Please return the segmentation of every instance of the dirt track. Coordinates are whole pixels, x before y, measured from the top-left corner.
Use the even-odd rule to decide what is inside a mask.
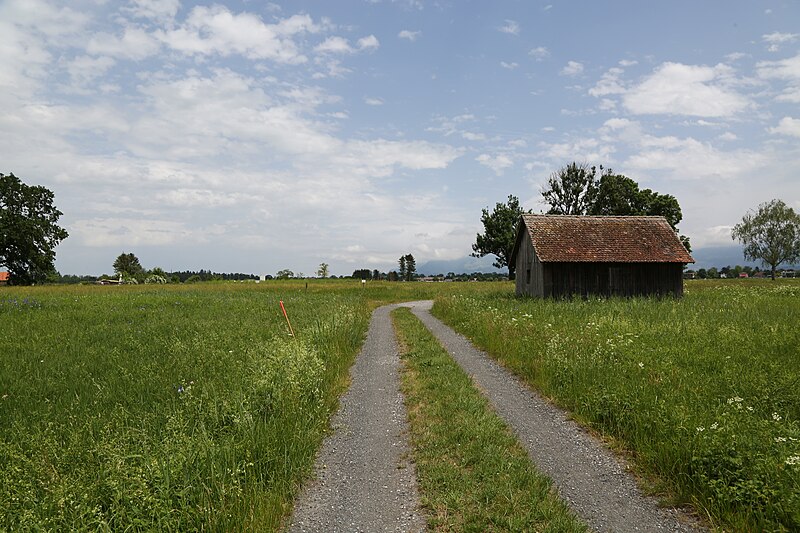
[[[334,432],[326,440],[316,462],[317,478],[302,492],[288,531],[422,531],[425,522],[418,509],[419,503],[414,467],[408,460],[407,417],[399,387],[399,358],[389,314],[397,305],[379,307],[373,314],[367,340],[351,370],[352,382],[333,421]],[[661,509],[655,500],[642,495],[625,465],[600,443],[558,409],[547,402],[464,338],[429,313],[432,301],[401,303],[412,310],[467,373],[516,435],[538,469],[552,480],[569,507],[595,531],[618,532],[701,531],[699,527],[679,511]]]

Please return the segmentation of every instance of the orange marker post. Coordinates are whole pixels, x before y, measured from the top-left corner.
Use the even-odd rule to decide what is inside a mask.
[[[290,334],[293,338],[295,336],[292,327],[287,313],[285,309],[283,301],[282,300],[278,303],[280,303],[280,307],[286,319],[289,328]]]

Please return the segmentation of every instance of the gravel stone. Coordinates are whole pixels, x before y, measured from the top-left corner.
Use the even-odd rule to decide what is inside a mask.
[[[566,413],[549,403],[483,352],[475,348],[468,339],[458,334],[430,314],[432,301],[403,303],[422,321],[457,362],[470,376],[498,413],[516,434],[538,469],[552,480],[568,506],[594,530],[602,532],[682,532],[705,531],[696,521],[679,510],[661,508],[656,500],[642,494],[626,464],[576,423],[568,419]]]
[[[340,401],[340,407],[332,421],[333,432],[325,439],[315,464],[316,478],[300,492],[288,530],[292,532],[413,532],[425,530],[425,520],[420,512],[415,467],[410,461],[407,414],[399,386],[399,361],[398,350],[389,314],[397,305],[379,307],[373,312],[366,341],[351,369],[351,385]]]

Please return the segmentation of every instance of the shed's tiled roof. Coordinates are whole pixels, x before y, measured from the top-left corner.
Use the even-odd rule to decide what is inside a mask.
[[[652,216],[584,216],[536,215],[524,214],[522,218],[539,260],[543,262],[628,262],[694,263],[693,259],[664,217]],[[520,240],[519,233],[515,253]]]

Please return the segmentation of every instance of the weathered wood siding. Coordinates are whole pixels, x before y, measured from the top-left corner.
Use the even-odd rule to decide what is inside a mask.
[[[543,289],[538,295],[534,292],[526,292],[531,295],[559,298],[570,297],[588,297],[592,295],[613,296],[639,296],[648,295],[681,297],[683,292],[682,264],[678,263],[542,263],[543,269]]]
[[[516,277],[516,295],[544,296],[544,284],[543,265],[539,260],[532,245],[530,238],[525,234],[522,238],[516,259],[515,267]]]

